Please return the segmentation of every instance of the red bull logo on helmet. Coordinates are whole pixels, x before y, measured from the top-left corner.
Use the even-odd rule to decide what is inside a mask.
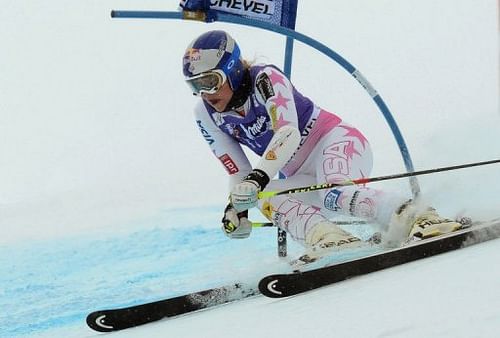
[[[201,54],[199,49],[192,48],[188,48],[186,51],[184,58],[184,64],[195,61],[199,61],[201,58]]]

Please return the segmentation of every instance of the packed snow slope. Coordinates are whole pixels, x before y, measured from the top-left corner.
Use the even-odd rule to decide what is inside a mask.
[[[85,315],[96,309],[137,304],[236,281],[255,281],[264,274],[284,268],[276,256],[275,229],[256,229],[248,241],[228,241],[219,230],[220,214],[227,198],[225,171],[210,153],[193,120],[191,109],[195,102],[183,80],[180,65],[185,46],[195,37],[208,29],[225,28],[238,40],[245,59],[282,64],[284,38],[273,33],[233,25],[159,20],[111,20],[110,9],[176,9],[177,1],[71,1],[54,0],[49,4],[30,0],[6,2],[0,12],[0,41],[2,45],[0,75],[0,309],[0,337],[98,337],[85,325]],[[499,64],[498,5],[497,0],[349,1],[301,0],[298,7],[297,30],[323,42],[355,65],[369,80],[389,106],[407,142],[416,170],[500,158]],[[274,300],[257,297],[222,307],[109,335],[113,337],[326,337],[495,337],[500,331],[500,244],[499,240],[366,276],[285,300]],[[295,43],[292,78],[298,89],[328,110],[332,110],[362,130],[371,142],[375,157],[373,176],[402,172],[405,168],[387,124],[366,91],[348,74],[328,58],[302,44]],[[466,215],[480,219],[500,216],[500,177],[498,165],[425,176],[419,179],[424,197],[444,215]],[[409,193],[407,180],[376,184],[381,188]],[[291,244],[291,256],[301,253],[299,246]],[[371,230],[365,227],[352,230],[364,235]]]

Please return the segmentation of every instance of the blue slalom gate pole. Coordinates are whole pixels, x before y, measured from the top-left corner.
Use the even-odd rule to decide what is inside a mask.
[[[130,18],[153,19],[190,19],[208,22],[212,22],[216,21],[248,26],[255,27],[274,32],[286,36],[291,39],[300,41],[327,56],[338,64],[355,78],[371,97],[384,117],[393,134],[399,148],[405,167],[408,172],[414,172],[414,166],[408,148],[400,130],[393,116],[388,107],[380,95],[363,74],[344,58],[324,44],[310,37],[296,31],[292,29],[265,22],[229,14],[217,13],[194,13],[196,14],[181,12],[159,11],[145,11],[113,10],[110,15],[114,18]],[[417,196],[420,192],[420,188],[416,177],[409,177],[410,186],[413,196]],[[291,67],[291,53],[293,46],[291,43],[287,43],[287,48],[290,52],[290,62],[289,66]],[[285,61],[285,70],[288,65]]]

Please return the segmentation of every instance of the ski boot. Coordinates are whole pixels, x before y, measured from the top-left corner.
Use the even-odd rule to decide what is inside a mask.
[[[308,247],[308,252],[290,263],[292,266],[297,267],[312,263],[333,252],[346,249],[351,249],[365,246],[368,244],[379,244],[381,241],[381,233],[375,233],[368,241],[364,241],[357,237],[342,229],[332,221],[326,220],[318,223],[306,234],[305,243]]]
[[[408,229],[407,237],[404,243],[407,244],[413,241],[421,240],[446,234],[463,228],[463,224],[453,220],[441,217],[434,208],[430,207],[420,208],[410,200],[402,205],[395,213],[391,222],[391,224],[395,223]]]

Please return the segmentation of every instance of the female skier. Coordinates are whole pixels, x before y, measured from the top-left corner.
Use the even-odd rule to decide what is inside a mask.
[[[228,172],[230,185],[229,203],[225,209],[222,221],[225,234],[231,238],[247,238],[253,228],[248,218],[248,209],[258,207],[266,217],[296,240],[315,251],[319,251],[359,246],[365,244],[359,238],[343,230],[330,219],[337,212],[358,217],[387,226],[390,239],[402,242],[408,238],[425,238],[456,230],[462,226],[457,222],[440,217],[433,208],[425,207],[400,196],[363,186],[348,186],[308,193],[289,195],[280,195],[265,199],[258,199],[258,193],[265,190],[274,191],[321,183],[339,183],[368,176],[372,168],[372,152],[368,141],[361,132],[338,116],[319,107],[312,101],[298,92],[287,77],[274,65],[252,65],[242,59],[238,45],[228,33],[218,30],[204,33],[193,41],[188,47],[183,58],[183,71],[186,81],[193,93],[201,98],[195,109],[195,117],[200,130],[212,151]],[[252,167],[240,145],[246,146],[261,157],[258,163]],[[279,171],[285,175],[286,179],[272,179]]]

